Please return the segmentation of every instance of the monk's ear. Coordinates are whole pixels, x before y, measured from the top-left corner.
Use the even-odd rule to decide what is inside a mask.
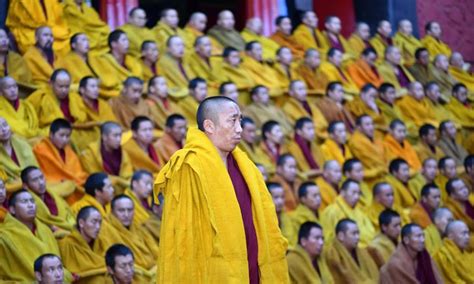
[[[209,119],[205,119],[203,123],[203,127],[205,131],[205,132],[210,133],[211,133],[211,134],[215,132],[215,125],[213,121]]]
[[[36,271],[35,272],[35,277],[39,284],[42,280],[42,274],[40,272]]]
[[[13,206],[9,206],[9,212],[13,215],[15,215],[16,211],[15,212],[15,207]]]
[[[107,271],[109,275],[114,275],[114,273],[113,269],[109,266],[107,266]]]

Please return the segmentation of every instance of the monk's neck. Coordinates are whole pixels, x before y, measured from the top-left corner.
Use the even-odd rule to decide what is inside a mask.
[[[76,54],[77,55],[84,61],[87,61],[88,57],[88,54],[87,53],[83,53],[75,51],[74,51]]]
[[[99,100],[95,99],[91,99],[83,95],[82,94],[82,98],[85,104],[90,108],[94,108],[94,106],[97,102]]]
[[[265,142],[270,150],[275,152],[276,151],[278,150],[279,144],[275,143],[272,141],[267,139],[266,141],[265,139]]]
[[[11,142],[11,139],[9,139],[5,141],[1,141],[1,144],[5,150],[10,156],[13,149]]]
[[[119,62],[119,64],[123,65],[125,60],[125,56],[127,55],[123,54],[122,54],[114,50],[111,50],[111,51],[112,56],[117,60],[115,61]]]
[[[146,58],[143,58],[142,60],[145,66],[146,66],[150,69],[153,69],[153,66],[157,63],[155,62],[154,62]]]
[[[91,248],[92,246],[92,245],[94,241],[95,240],[91,238],[84,233],[85,232],[80,231],[80,233],[82,237]]]
[[[405,247],[405,248],[408,254],[412,260],[416,262],[417,261],[417,257],[419,252],[412,249],[406,246]]]
[[[35,227],[34,222],[35,221],[29,221],[19,220],[18,218],[18,220],[32,231],[33,231]]]
[[[116,150],[117,150],[119,149],[115,149],[104,143],[102,144],[103,146],[103,148],[106,152],[111,153]]]
[[[137,144],[143,151],[148,152],[148,147],[149,149],[150,144],[148,144],[138,140],[139,139],[135,139],[135,140]]]
[[[327,32],[328,36],[334,41],[338,42],[339,41],[338,34],[328,31]]]
[[[34,191],[31,191],[36,195],[40,198],[40,199],[44,201],[45,195],[45,193],[43,193],[41,194]]]
[[[219,155],[224,163],[224,164],[226,167],[227,168],[228,168],[227,159],[227,158],[230,153],[231,152],[220,151],[222,150],[217,149]]]
[[[7,56],[8,52],[0,52],[0,64],[2,65],[6,62],[7,58]]]

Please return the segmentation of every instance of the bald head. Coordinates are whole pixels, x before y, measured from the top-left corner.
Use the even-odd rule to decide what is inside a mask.
[[[432,218],[434,223],[438,230],[442,235],[444,235],[446,230],[447,225],[454,220],[454,218],[452,212],[447,208],[440,207],[442,208],[437,208],[432,214]]]
[[[456,220],[449,223],[446,228],[445,236],[452,241],[462,250],[467,249],[469,246],[470,236],[470,232],[468,227],[465,222],[458,220]]]
[[[129,17],[128,22],[132,25],[139,27],[144,27],[145,25],[147,20],[147,16],[145,10],[142,9],[137,7],[137,8],[132,9],[129,13]]]
[[[453,52],[450,58],[450,64],[455,67],[459,68],[463,68],[464,66],[464,60],[462,54],[458,52]]]
[[[229,31],[234,29],[235,21],[234,16],[232,12],[228,10],[222,10],[218,15],[218,17],[217,24],[224,29]]]
[[[197,113],[197,120],[198,128],[202,131],[204,131],[204,124],[205,120],[210,120],[215,123],[219,123],[218,122],[219,113],[223,111],[222,110],[223,105],[227,105],[231,104],[233,105],[237,105],[233,100],[227,97],[223,96],[217,96],[213,97],[210,97],[201,102],[198,108]]]
[[[257,17],[255,17],[247,20],[246,27],[248,29],[254,33],[259,35],[263,33],[262,32],[263,24],[261,19]]]
[[[407,19],[402,19],[398,24],[398,31],[403,34],[409,36],[411,36],[413,31],[412,25],[410,21]]]
[[[365,40],[369,40],[370,36],[370,28],[368,24],[364,22],[358,22],[356,28],[356,33],[361,39]]]
[[[386,37],[390,37],[392,30],[390,22],[386,21],[388,20],[383,20],[381,21],[380,21],[377,28],[377,32],[383,36]]]
[[[5,30],[0,28],[0,54],[8,52],[9,48],[9,39],[7,34]]]
[[[447,56],[443,54],[437,54],[434,60],[434,65],[435,67],[440,69],[443,71],[448,71],[449,66],[449,62]]]
[[[16,82],[12,77],[8,76],[7,76],[0,79],[0,95],[4,97],[9,101],[11,102],[15,102],[18,98],[19,97],[18,86]]]
[[[196,12],[191,15],[189,20],[188,25],[194,28],[199,31],[203,32],[205,30],[207,23],[207,17],[204,13],[198,12]]]
[[[47,26],[41,26],[35,30],[35,37],[36,43],[40,48],[45,49],[52,49],[52,47],[54,40],[53,34],[51,28]]]

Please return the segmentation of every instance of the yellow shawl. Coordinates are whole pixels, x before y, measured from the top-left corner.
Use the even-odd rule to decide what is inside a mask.
[[[29,102],[22,99],[19,100],[19,106],[17,111],[12,105],[4,96],[0,96],[0,116],[4,118],[10,126],[12,131],[17,134],[26,138],[32,138],[36,137],[40,135],[40,131],[39,126],[38,117],[34,108]]]
[[[318,257],[317,262],[320,273],[317,272],[313,265],[313,261],[309,256],[307,252],[298,244],[295,248],[290,250],[287,255],[288,266],[290,277],[291,283],[298,284],[330,284],[335,283],[333,279],[330,272],[325,259],[322,255]]]

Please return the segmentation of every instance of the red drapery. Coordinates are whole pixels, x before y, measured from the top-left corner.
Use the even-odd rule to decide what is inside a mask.
[[[278,12],[278,0],[245,0],[247,1],[246,5],[247,9],[247,18],[258,17],[262,19],[263,25],[263,35],[269,36],[273,33],[275,29],[274,22],[275,18],[279,15]]]
[[[111,29],[114,29],[126,23],[127,19],[128,12],[133,8],[138,6],[138,0],[101,0],[100,5],[100,14],[102,19],[107,22]]]

